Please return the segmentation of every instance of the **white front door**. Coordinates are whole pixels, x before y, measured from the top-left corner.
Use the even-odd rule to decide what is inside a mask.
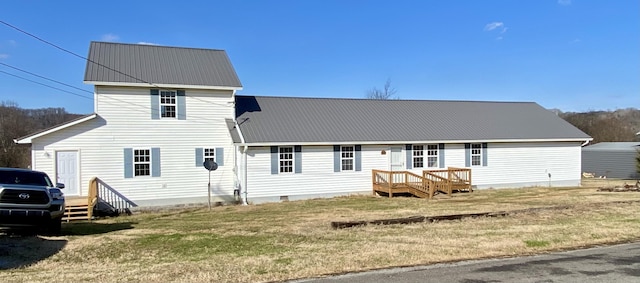
[[[404,164],[404,157],[402,153],[402,146],[392,146],[390,152],[391,150],[390,163],[390,170],[393,171],[402,171],[405,169]]]
[[[62,183],[65,185],[65,189],[63,191],[65,195],[76,196],[80,194],[79,189],[78,166],[78,151],[57,151],[56,154],[56,179],[58,183]]]

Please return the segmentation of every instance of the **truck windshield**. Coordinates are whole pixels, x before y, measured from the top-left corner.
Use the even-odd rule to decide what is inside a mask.
[[[19,171],[13,171],[9,170],[5,171],[0,171],[0,184],[18,184],[23,185],[46,186],[53,186],[50,179],[44,174],[39,172]]]

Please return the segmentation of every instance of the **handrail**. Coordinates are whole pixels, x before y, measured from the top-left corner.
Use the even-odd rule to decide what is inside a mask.
[[[98,179],[99,178],[95,177],[89,181],[88,197],[87,204],[88,202],[87,214],[88,220],[91,221],[93,217],[93,211],[95,206],[96,206],[98,198]]]

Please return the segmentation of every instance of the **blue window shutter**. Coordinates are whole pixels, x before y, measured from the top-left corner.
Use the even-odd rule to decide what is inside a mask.
[[[224,166],[224,148],[220,147],[216,148],[215,149],[215,159],[218,166]]]
[[[487,143],[482,143],[482,166],[486,166],[488,165],[487,154]]]
[[[159,108],[159,90],[157,89],[151,89],[150,92],[150,101],[151,115],[151,119],[160,119]]]
[[[411,169],[413,168],[412,155],[413,154],[412,149],[412,145],[410,144],[406,144],[405,148],[406,154],[406,169]]]
[[[438,146],[438,152],[439,156],[438,158],[439,162],[439,166],[440,168],[444,168],[445,166],[445,145],[444,143],[440,143]]]
[[[334,172],[340,172],[341,170],[341,149],[340,145],[335,145],[333,146],[334,148]]]
[[[151,176],[154,177],[160,177],[161,175],[161,168],[160,163],[161,165],[160,154],[160,148],[151,148],[151,163],[152,161],[151,168]]]
[[[355,145],[354,149],[355,151],[355,157],[354,155],[355,161],[355,171],[360,171],[362,170],[361,161],[361,145]]]
[[[177,90],[177,97],[176,101],[177,105],[177,119],[180,120],[186,120],[186,100],[185,91],[183,90]]]
[[[294,147],[294,164],[295,168],[294,169],[294,173],[301,173],[302,171],[302,166],[301,149],[301,145],[297,145],[295,146]]]
[[[203,148],[195,148],[195,166],[198,167],[202,167],[203,165],[204,160],[203,153]]]
[[[471,161],[471,144],[469,143],[465,143],[465,167],[470,167]]]
[[[279,157],[278,155],[279,151],[277,146],[271,146],[270,150],[271,154],[271,174],[278,174],[279,170]]]
[[[123,155],[124,161],[124,178],[132,178],[133,176],[133,149],[131,148],[124,148],[124,157]]]

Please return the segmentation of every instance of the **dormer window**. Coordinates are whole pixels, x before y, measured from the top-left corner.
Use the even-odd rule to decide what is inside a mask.
[[[176,116],[176,92],[174,91],[167,91],[164,90],[160,91],[160,107],[161,117],[164,118],[175,118]]]

